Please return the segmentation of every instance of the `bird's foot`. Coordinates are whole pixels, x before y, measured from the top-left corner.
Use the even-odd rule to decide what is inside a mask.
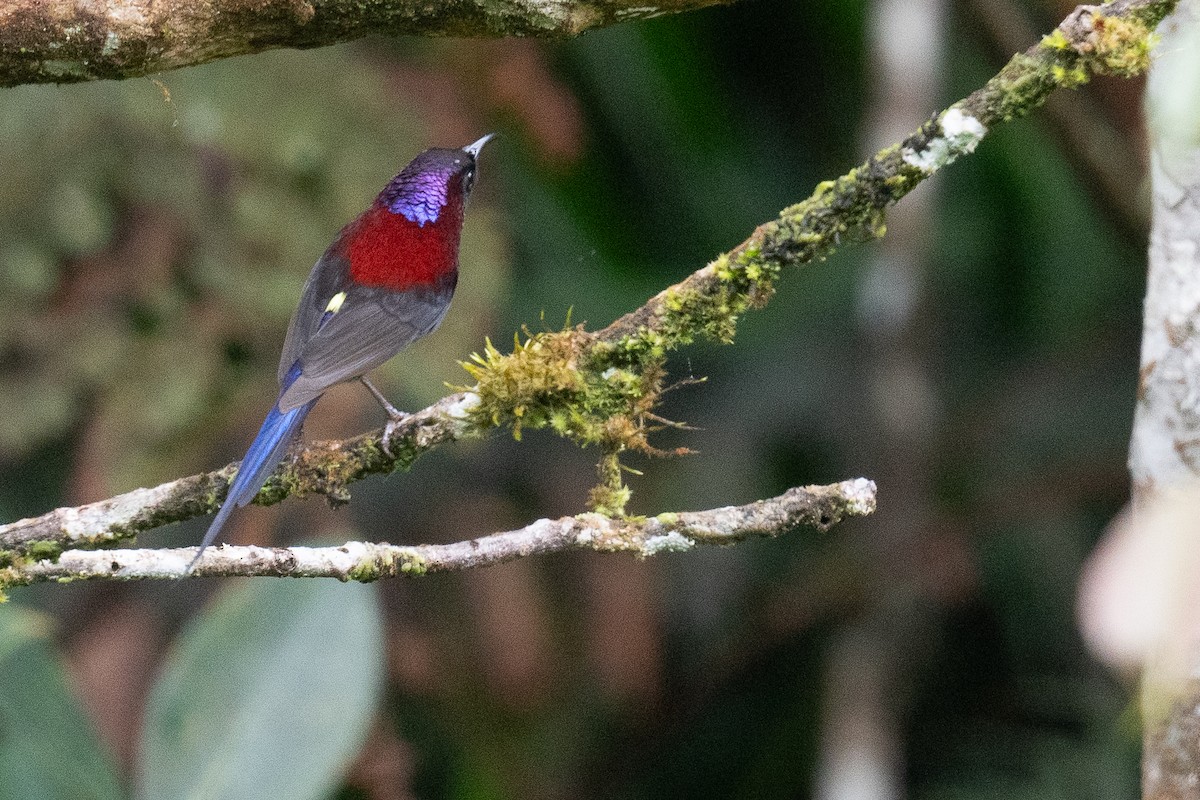
[[[365,376],[359,377],[364,386],[370,391],[389,417],[389,421],[385,427],[380,447],[388,458],[393,460],[397,457],[392,453],[389,443],[396,428],[408,419],[410,415],[397,409]]]
[[[396,456],[391,450],[390,445],[391,438],[398,427],[408,420],[411,415],[400,411],[393,407],[388,410],[389,422],[385,425],[381,441],[381,448],[386,456],[390,459],[395,460]]]

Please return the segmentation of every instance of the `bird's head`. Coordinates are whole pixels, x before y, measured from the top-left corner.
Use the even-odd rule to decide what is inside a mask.
[[[474,185],[479,152],[496,134],[489,134],[460,149],[433,148],[422,152],[387,185],[379,197],[379,202],[387,207],[390,212],[399,214],[423,227],[427,223],[437,222],[444,208],[449,205],[454,205],[459,217]]]

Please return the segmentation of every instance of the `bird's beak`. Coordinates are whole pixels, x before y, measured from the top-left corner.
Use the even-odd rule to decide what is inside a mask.
[[[485,145],[497,135],[494,133],[489,133],[473,143],[462,148],[462,150],[468,153],[474,158],[478,158],[479,153],[483,147]]]

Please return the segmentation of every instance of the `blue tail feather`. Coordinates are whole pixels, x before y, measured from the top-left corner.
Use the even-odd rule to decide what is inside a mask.
[[[257,494],[276,466],[282,459],[312,407],[316,404],[318,397],[303,405],[282,413],[277,404],[269,412],[258,433],[242,461],[229,489],[225,500],[209,527],[197,553],[188,569],[195,565],[207,547],[213,543],[219,535],[228,517],[235,508],[247,505]]]

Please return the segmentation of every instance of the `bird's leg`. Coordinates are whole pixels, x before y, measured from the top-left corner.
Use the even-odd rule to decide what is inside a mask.
[[[385,454],[392,459],[396,458],[389,448],[389,443],[395,428],[406,420],[410,415],[399,410],[387,400],[381,391],[370,382],[366,376],[361,376],[360,380],[380,404],[389,418],[389,422],[385,426],[382,442],[382,448]]]
[[[372,394],[392,420],[401,421],[407,417],[407,414],[398,410],[395,406],[390,403],[380,390],[372,384],[365,375],[359,378],[363,384]]]

